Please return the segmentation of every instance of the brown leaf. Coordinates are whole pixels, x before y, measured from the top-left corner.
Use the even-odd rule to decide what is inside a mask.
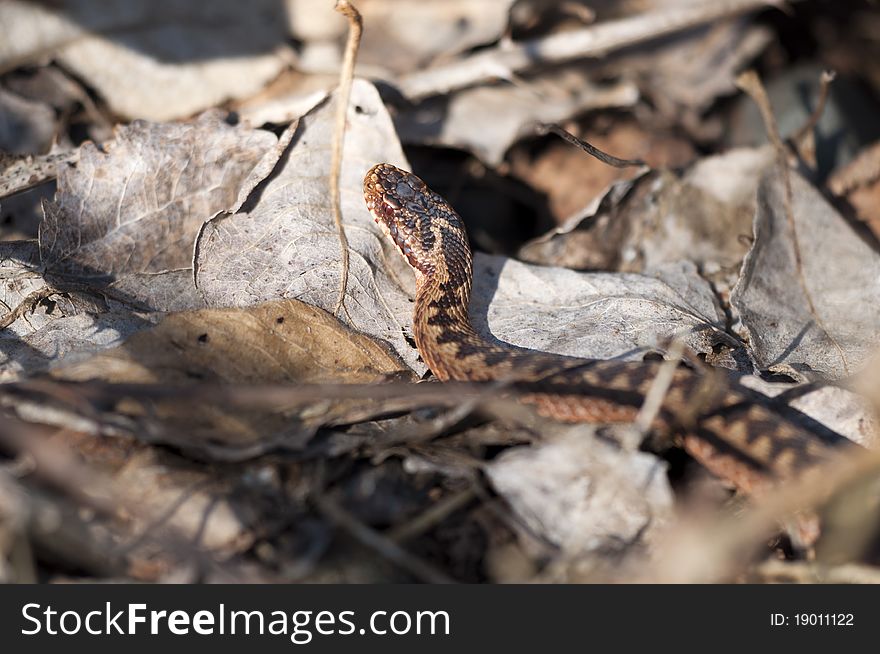
[[[375,382],[392,375],[411,378],[403,363],[385,347],[367,336],[354,332],[320,309],[292,300],[279,300],[245,308],[208,309],[172,314],[152,329],[139,332],[118,347],[104,351],[84,361],[63,365],[53,370],[53,376],[69,381],[100,380],[122,383],[266,383]],[[116,409],[136,420],[140,435],[187,447],[206,457],[245,458],[279,447],[295,448],[304,445],[318,427],[344,417],[348,405],[328,399],[324,405],[311,408],[306,414],[291,406],[274,412],[247,411],[229,407],[164,400],[153,404],[125,401]]]

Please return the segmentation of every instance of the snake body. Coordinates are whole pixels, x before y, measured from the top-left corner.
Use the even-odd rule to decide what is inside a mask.
[[[562,422],[630,422],[635,418],[662,362],[632,362],[580,359],[526,350],[489,341],[476,332],[467,317],[472,283],[472,258],[464,223],[447,201],[414,175],[389,164],[377,164],[364,176],[364,200],[374,219],[415,270],[416,286],[412,332],[423,360],[440,381],[514,381],[527,390],[518,399],[534,406],[538,413]],[[680,436],[684,449],[710,471],[744,492],[754,494],[827,461],[846,439],[823,437],[767,406],[767,398],[724,379],[721,384],[707,385],[705,376],[679,366],[651,429]]]

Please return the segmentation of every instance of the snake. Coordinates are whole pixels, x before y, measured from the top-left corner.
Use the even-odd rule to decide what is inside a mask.
[[[374,220],[414,270],[416,285],[411,331],[421,358],[439,381],[506,382],[517,390],[517,400],[533,407],[538,414],[563,423],[633,423],[664,361],[627,361],[615,359],[582,359],[521,348],[485,338],[472,326],[468,315],[473,275],[473,261],[464,221],[446,200],[415,175],[388,163],[379,163],[366,172],[363,184],[365,204]],[[694,367],[676,366],[662,404],[649,428],[670,437],[701,465],[745,494],[758,495],[808,470],[814,470],[854,443],[814,422],[786,405],[772,405],[769,398],[723,375],[705,375]]]

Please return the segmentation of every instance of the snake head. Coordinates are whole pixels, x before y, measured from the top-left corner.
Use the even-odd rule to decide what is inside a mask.
[[[383,162],[372,167],[364,177],[364,194],[366,205],[374,219],[414,269],[428,275],[435,270],[442,244],[457,242],[459,247],[467,248],[467,238],[463,222],[442,196],[430,190],[420,178],[413,174]]]

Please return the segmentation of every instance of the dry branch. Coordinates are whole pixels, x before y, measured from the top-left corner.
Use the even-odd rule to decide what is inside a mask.
[[[349,20],[349,30],[340,77],[338,102],[332,149],[332,159],[330,173],[330,196],[334,218],[340,241],[342,267],[338,299],[334,311],[334,315],[341,309],[347,314],[344,303],[349,272],[349,246],[342,218],[340,182],[347,115],[356,57],[362,33],[362,22],[361,17],[355,6],[345,0],[337,0],[335,8]],[[349,324],[352,319],[348,316]]]

